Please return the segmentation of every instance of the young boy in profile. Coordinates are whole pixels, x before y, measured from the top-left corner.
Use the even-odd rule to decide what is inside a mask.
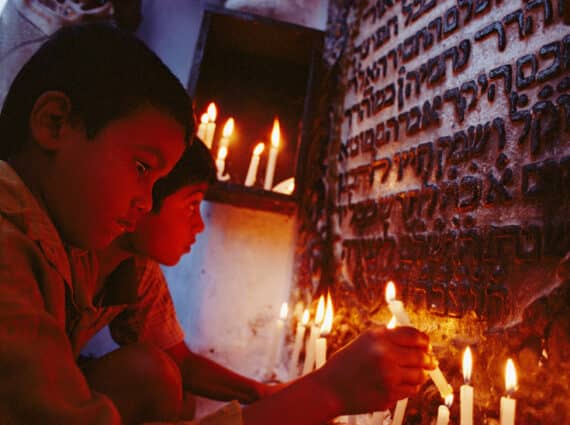
[[[184,341],[184,336],[176,317],[166,282],[157,263],[176,265],[183,254],[189,252],[198,234],[205,229],[200,210],[200,204],[210,184],[215,180],[216,168],[208,148],[196,138],[170,173],[155,184],[153,191],[153,210],[139,220],[135,231],[121,236],[107,248],[97,252],[100,265],[97,289],[114,298],[124,298],[125,293],[131,292],[130,305],[121,305],[121,309],[110,322],[111,334],[121,348],[87,364],[84,368],[88,381],[94,389],[110,396],[119,408],[124,418],[136,418],[137,407],[131,396],[142,372],[137,370],[142,365],[132,358],[134,352],[139,352],[136,344],[145,343],[167,354],[180,370],[181,384],[176,380],[171,394],[181,388],[195,394],[219,400],[237,400],[243,403],[249,403],[276,392],[280,387],[271,387],[236,374],[205,358],[192,353]],[[298,419],[281,413],[284,423],[297,424]],[[268,405],[272,402],[268,399],[245,409],[254,409],[264,403]],[[266,423],[276,423],[276,418],[265,418]],[[162,385],[169,388],[163,379]],[[99,322],[100,326],[107,324]]]
[[[75,307],[80,302],[75,284],[79,282],[68,256],[90,266],[92,258],[85,251],[104,247],[125,231],[133,229],[138,218],[152,208],[152,185],[173,167],[180,157],[193,130],[191,107],[186,92],[175,77],[151,51],[133,36],[105,26],[67,27],[54,35],[23,67],[13,82],[0,115],[0,176],[0,370],[0,424],[116,424],[121,422],[116,407],[108,398],[92,392],[75,362],[82,342],[77,340],[75,330],[79,325]]]
[[[171,170],[181,156],[192,130],[190,105],[183,87],[152,52],[133,37],[108,27],[94,26],[62,29],[43,45],[18,74],[9,92],[0,117],[0,179],[0,400],[0,424],[84,425],[120,424],[129,421],[176,420],[184,365],[177,365],[152,348],[129,359],[139,359],[148,375],[133,383],[136,391],[131,398],[142,397],[140,416],[122,418],[111,390],[104,396],[86,369],[91,385],[75,362],[85,341],[85,326],[95,326],[99,306],[129,304],[125,294],[91,297],[98,284],[88,279],[96,275],[94,258],[85,250],[103,249],[124,232],[134,231],[141,216],[152,209],[152,185]],[[415,392],[426,377],[426,369],[433,368],[426,335],[408,327],[390,331],[374,327],[332,357],[325,366],[272,395],[241,409],[235,403],[203,422],[210,424],[279,424],[316,425],[335,416],[381,409]],[[161,211],[165,212],[169,196],[165,196]],[[103,270],[114,270],[103,262]],[[177,353],[168,353],[176,360]]]

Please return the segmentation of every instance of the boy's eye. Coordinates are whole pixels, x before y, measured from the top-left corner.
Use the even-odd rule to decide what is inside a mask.
[[[136,161],[137,173],[141,176],[147,175],[150,171],[150,166],[147,164],[139,160]]]

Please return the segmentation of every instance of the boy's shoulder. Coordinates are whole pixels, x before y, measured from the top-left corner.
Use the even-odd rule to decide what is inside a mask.
[[[38,266],[38,262],[47,261],[61,276],[67,283],[71,283],[71,277],[69,263],[62,241],[54,225],[47,214],[30,191],[11,166],[4,161],[0,161],[0,243],[3,259],[2,268],[26,267],[22,264],[10,264],[10,259],[19,259],[19,262],[29,261],[30,266]]]

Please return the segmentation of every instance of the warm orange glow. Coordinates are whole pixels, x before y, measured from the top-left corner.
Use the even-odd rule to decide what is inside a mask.
[[[464,353],[463,358],[463,365],[462,363],[464,382],[469,383],[471,379],[472,371],[472,356],[471,352],[470,347],[467,347]]]
[[[397,322],[396,318],[397,317],[393,316],[392,317],[388,323],[387,326],[388,329],[392,329],[396,328]]]
[[[280,128],[279,119],[275,118],[272,131],[271,134],[271,143],[274,148],[278,148],[280,143]]]
[[[257,156],[262,155],[260,154],[264,151],[265,145],[261,142],[259,143],[258,143],[254,149],[254,150],[253,154]]]
[[[309,313],[308,309],[305,309],[303,313],[301,323],[306,326],[308,324],[309,320]]]
[[[334,312],[332,301],[330,294],[331,293],[327,293],[327,298],[325,311],[325,315],[323,323],[321,327],[321,335],[326,335],[330,333],[332,329],[332,327]]]
[[[227,138],[231,136],[234,130],[234,120],[233,118],[229,118],[226,122],[223,129],[223,137],[225,137]]]
[[[505,382],[506,391],[509,395],[516,390],[517,386],[517,376],[515,368],[513,361],[509,358],[507,361],[505,371]]]
[[[385,298],[388,303],[393,302],[396,298],[396,289],[394,283],[390,280],[387,284],[385,292]]]
[[[207,124],[209,120],[208,114],[206,113],[205,113],[201,115],[200,120],[201,124]]]
[[[318,302],[317,309],[315,317],[315,323],[317,326],[321,324],[324,318],[325,310],[325,303],[324,296],[321,295]]]
[[[280,319],[284,320],[285,319],[287,318],[288,314],[288,306],[287,302],[284,302],[281,307],[280,312]]]
[[[219,160],[225,160],[227,156],[228,152],[228,148],[225,146],[221,146],[218,151],[217,158]]]
[[[216,106],[214,102],[211,102],[208,107],[207,109],[207,113],[208,119],[210,122],[215,122],[217,117],[217,110]]]
[[[454,398],[453,393],[452,393],[445,397],[445,404],[449,409],[452,406]]]

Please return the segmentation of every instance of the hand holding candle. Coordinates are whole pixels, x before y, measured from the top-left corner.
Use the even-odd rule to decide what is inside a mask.
[[[460,387],[460,425],[473,425],[473,388],[470,383],[472,372],[472,357],[470,348],[468,346],[464,352],[463,361],[463,375],[465,384]]]
[[[516,389],[517,385],[517,380],[516,371],[512,360],[508,359],[506,364],[505,377],[506,396],[501,397],[500,404],[500,425],[514,425],[515,423],[516,400],[510,397]]]
[[[411,322],[403,306],[402,302],[396,299],[396,292],[394,283],[390,280],[386,287],[385,297],[389,308],[392,313],[396,318],[398,325],[405,326],[412,326]],[[448,396],[453,394],[453,388],[449,384],[438,367],[433,370],[429,371],[429,375],[441,394],[442,398],[446,399]]]

